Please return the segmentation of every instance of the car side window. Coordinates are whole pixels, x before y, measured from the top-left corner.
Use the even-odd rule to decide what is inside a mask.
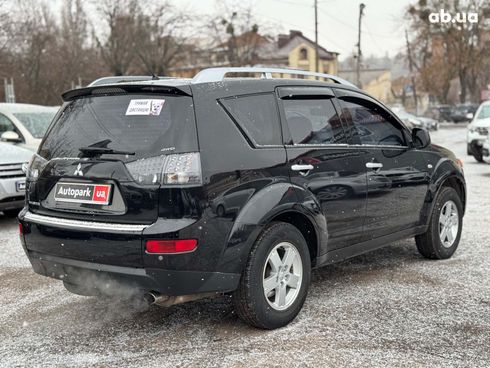
[[[286,98],[282,100],[286,119],[291,136],[293,145],[323,145],[345,143],[345,138],[339,117],[330,98],[308,98],[308,96],[301,96],[301,98]]]
[[[266,94],[248,95],[223,99],[221,102],[227,111],[245,133],[252,142],[259,146],[282,145],[282,138],[278,112],[275,96],[271,93]]]
[[[406,146],[407,142],[402,127],[392,116],[379,106],[371,102],[356,98],[354,99],[340,99],[342,110],[342,117],[352,123],[352,129],[351,133],[354,144],[389,146]]]
[[[0,134],[1,134],[8,131],[16,131],[16,130],[13,124],[9,118],[2,114],[0,114]]]

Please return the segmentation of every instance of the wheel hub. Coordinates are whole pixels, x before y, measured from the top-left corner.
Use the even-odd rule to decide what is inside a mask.
[[[439,219],[439,234],[440,240],[443,246],[449,249],[454,243],[458,234],[459,228],[459,214],[456,205],[453,201],[449,200],[442,206]]]
[[[286,242],[282,242],[273,248],[268,256],[264,267],[263,276],[263,288],[266,299],[270,306],[277,310],[283,310],[288,308],[296,299],[299,293],[302,279],[303,270],[301,257],[298,250],[293,244]]]

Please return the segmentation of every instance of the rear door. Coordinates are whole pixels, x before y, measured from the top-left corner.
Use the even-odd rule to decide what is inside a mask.
[[[163,167],[163,156],[172,154],[198,151],[197,136],[195,129],[192,98],[188,96],[171,96],[152,94],[119,94],[121,95],[84,96],[67,103],[63,112],[48,133],[40,148],[39,154],[49,162],[37,181],[36,201],[41,205],[35,211],[66,217],[74,217],[78,219],[125,223],[153,223],[158,215],[158,192],[160,185],[159,168]],[[109,149],[121,152],[123,154],[92,154],[80,151],[82,147]],[[107,198],[96,198],[97,189],[106,191]],[[78,190],[90,196],[75,196]]]
[[[113,223],[123,228],[127,225],[145,225],[154,223],[162,212],[168,218],[177,218],[189,215],[179,210],[179,199],[185,191],[201,185],[200,166],[192,97],[185,95],[158,93],[124,93],[122,87],[99,94],[94,93],[79,97],[67,103],[49,130],[41,145],[38,158],[40,162],[36,178],[31,175],[28,184],[29,211],[35,214],[59,218],[85,221],[89,223]],[[90,260],[101,263],[120,263],[133,266],[141,264],[141,238],[136,234],[120,235],[116,229],[113,234],[67,231],[38,225],[33,231],[43,232],[45,236],[42,241],[30,241],[26,244],[28,249],[49,254]],[[172,185],[164,182],[164,172],[187,173],[189,181]],[[196,167],[198,184],[191,183],[194,178],[192,171]],[[104,153],[112,149],[116,154]]]
[[[420,223],[420,214],[426,196],[430,176],[429,169],[422,156],[416,149],[412,148],[409,140],[410,132],[390,113],[374,100],[360,93],[337,89],[342,111],[342,120],[347,123],[350,138],[353,144],[358,147],[364,170],[367,174],[368,192],[366,219],[364,227],[364,241],[414,227]]]
[[[290,175],[292,182],[303,187],[314,195],[318,201],[327,220],[328,240],[328,249],[333,250],[355,243],[361,239],[365,212],[367,189],[366,174],[360,160],[358,149],[347,146],[347,141],[342,124],[335,107],[334,94],[330,88],[320,87],[282,87],[277,90],[281,105],[281,109],[288,160],[290,167]]]

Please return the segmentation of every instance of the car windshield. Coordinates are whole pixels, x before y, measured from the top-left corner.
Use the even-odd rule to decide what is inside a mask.
[[[13,114],[24,126],[34,138],[41,138],[43,137],[56,113],[55,109],[53,111],[47,112],[43,111],[43,112],[16,113]]]
[[[483,105],[477,117],[477,119],[483,119],[490,118],[490,105],[485,105],[484,107]]]

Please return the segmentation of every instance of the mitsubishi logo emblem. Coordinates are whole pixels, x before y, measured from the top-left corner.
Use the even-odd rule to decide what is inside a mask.
[[[82,176],[84,175],[81,168],[81,164],[79,163],[74,173],[74,175]]]

